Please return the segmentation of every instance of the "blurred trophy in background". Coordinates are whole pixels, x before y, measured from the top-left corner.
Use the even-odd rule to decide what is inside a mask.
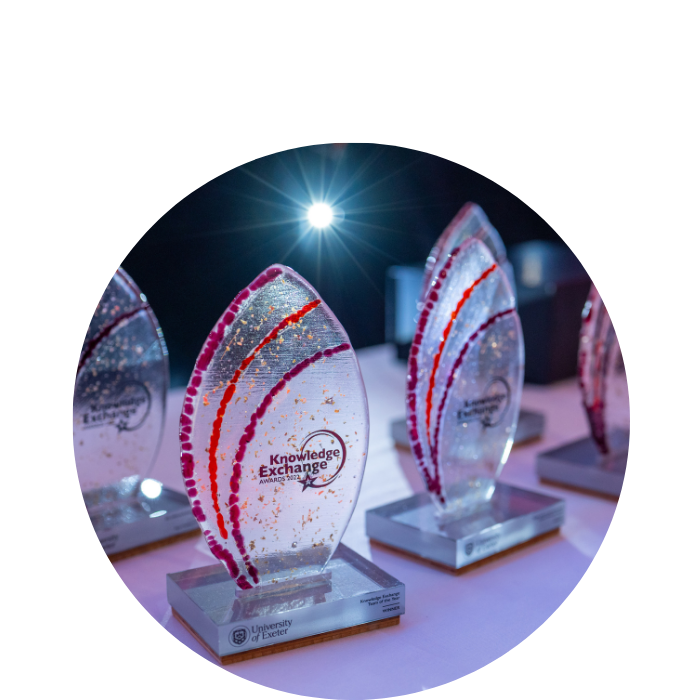
[[[73,413],[74,450],[80,484],[91,521],[106,553],[113,556],[140,551],[143,547],[165,542],[197,528],[185,496],[166,488],[157,480],[149,477],[161,443],[169,378],[167,350],[159,324],[145,297],[130,277],[120,268],[109,283],[93,315],[82,349],[75,382]]]
[[[596,288],[592,285],[583,311],[578,354],[578,376],[583,405],[590,428],[590,436],[538,455],[537,471],[540,479],[614,497],[620,495],[626,469],[630,429],[630,415],[626,373],[618,340],[608,312]]]
[[[427,492],[367,512],[366,525],[369,538],[455,570],[557,530],[564,520],[564,502],[500,483],[498,478],[510,454],[518,420],[524,373],[524,356],[522,332],[508,275],[501,269],[487,246],[476,236],[468,236],[447,254],[437,254],[430,284],[423,299],[414,340],[409,354],[407,385],[407,431],[411,449]]]

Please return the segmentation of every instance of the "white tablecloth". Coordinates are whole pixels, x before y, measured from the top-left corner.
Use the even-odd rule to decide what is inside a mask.
[[[509,651],[542,624],[568,596],[586,571],[603,540],[615,511],[615,502],[539,484],[534,469],[535,455],[541,451],[586,434],[588,430],[574,379],[546,387],[525,386],[522,406],[546,413],[545,439],[513,450],[501,478],[506,483],[566,498],[566,521],[560,534],[457,577],[403,556],[370,545],[364,531],[365,511],[422,490],[422,484],[409,453],[395,449],[389,433],[391,420],[404,416],[405,365],[395,360],[392,346],[379,346],[358,352],[369,400],[371,427],[369,452],[361,495],[343,542],[406,584],[406,612],[398,626],[227,666],[227,670],[249,680],[284,691],[306,695],[355,699],[401,695],[433,687],[466,675]],[[115,567],[128,588],[151,615],[184,644],[205,657],[211,656],[173,617],[165,593],[165,575],[215,562],[201,536],[118,562]],[[177,426],[184,389],[170,391],[166,431],[162,448],[152,475],[171,487],[184,491],[179,470]]]

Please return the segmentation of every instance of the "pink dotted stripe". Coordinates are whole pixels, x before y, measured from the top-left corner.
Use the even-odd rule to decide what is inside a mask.
[[[276,265],[267,269],[257,276],[253,282],[235,297],[210,334],[198,358],[187,388],[180,419],[181,469],[186,489],[192,501],[192,512],[197,521],[201,523],[205,521],[206,517],[200,500],[196,498],[196,481],[194,477],[195,460],[192,451],[191,435],[193,427],[194,402],[199,392],[204,372],[208,369],[216,351],[223,340],[226,328],[233,323],[242,305],[250,296],[283,273],[283,268]],[[205,531],[205,538],[213,554],[225,564],[231,576],[235,579],[240,573],[231,554],[215,541],[210,531]]]
[[[134,316],[140,312],[150,309],[148,303],[144,303],[120,315],[113,320],[95,335],[88,343],[83,353],[80,358],[76,374],[76,377],[93,354],[99,344],[114,331],[116,327],[126,320]]]
[[[585,346],[580,346],[577,372],[584,405],[591,431],[591,436],[602,455],[609,454],[610,450],[606,429],[605,413],[606,409],[605,399],[607,367],[613,345],[610,335],[613,331],[607,310],[595,287],[591,286],[588,299],[588,303],[584,308],[580,335],[589,335],[589,348],[592,358],[587,373],[586,369],[588,357]],[[607,325],[606,338],[601,338]],[[592,394],[590,401],[588,394],[589,387]],[[590,329],[592,325],[596,326],[594,330]]]
[[[407,381],[407,426],[410,445],[415,459],[429,491],[437,494],[441,491],[439,485],[430,473],[419,437],[417,413],[417,397],[416,390],[418,378],[418,366],[417,359],[424,337],[424,332],[432,312],[440,297],[440,291],[457,255],[459,255],[470,246],[477,244],[475,238],[468,238],[451,252],[442,268],[436,276],[430,290],[425,299],[417,324],[416,331],[409,354]]]
[[[438,349],[433,359],[433,366],[429,381],[429,385],[426,400],[426,431],[429,441],[432,408],[433,404],[432,400],[437,373],[442,355],[453,326],[462,308],[470,298],[473,293],[483,281],[487,279],[490,275],[498,267],[494,262],[490,267],[485,270],[463,293],[458,303],[452,312],[449,320],[442,333]]]
[[[206,530],[204,534],[207,544],[212,552],[226,567],[232,579],[239,579],[240,570],[236,563],[232,554],[216,541],[210,530]],[[244,576],[240,576],[248,585],[246,586],[241,586],[241,588],[249,588],[253,587],[247,581]]]
[[[233,374],[223,395],[214,421],[212,425],[212,432],[210,437],[209,456],[210,491],[220,534],[222,538],[227,539],[228,535],[218,501],[217,473],[218,469],[217,457],[222,425],[226,410],[236,391],[238,382],[245,371],[262,349],[277,338],[279,333],[298,322],[322,303],[320,299],[316,299],[282,319],[247,356]]]
[[[440,257],[455,229],[471,214],[474,204],[468,201],[459,211],[451,221],[438,239],[434,247],[433,246],[435,260],[432,264],[428,263],[425,268],[421,298],[425,297],[431,281],[432,273]],[[431,256],[433,255],[431,250]]]
[[[442,498],[442,493],[439,474],[438,463],[438,441],[442,418],[444,408],[448,394],[453,384],[455,376],[463,361],[469,348],[479,335],[502,318],[515,313],[515,309],[511,308],[506,310],[496,313],[478,327],[476,331],[468,338],[461,350],[448,376],[444,391],[442,395],[436,416],[436,423],[433,443],[431,446],[431,453],[435,474],[433,481],[436,484],[438,491],[436,491]]]
[[[254,438],[257,423],[264,415],[270,406],[274,397],[282,390],[287,383],[317,361],[347,350],[352,350],[350,344],[346,342],[334,347],[319,351],[297,364],[284,375],[263,399],[252,416],[248,425],[240,438],[237,451],[233,460],[233,473],[230,480],[231,495],[229,501],[229,512],[232,529],[232,535],[246,566],[248,573],[255,583],[259,582],[258,571],[250,560],[240,528],[240,521],[239,493],[242,471],[242,464],[248,445]],[[241,582],[237,580],[238,585],[242,587]]]
[[[226,327],[232,323],[243,302],[247,300],[253,292],[257,291],[274,279],[282,274],[283,270],[278,267],[270,267],[262,273],[247,287],[238,294],[220,320],[215,329],[210,332],[208,339],[194,367],[202,372],[206,371],[215,353],[223,339]]]

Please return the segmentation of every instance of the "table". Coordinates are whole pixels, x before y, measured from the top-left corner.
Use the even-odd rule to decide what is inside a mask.
[[[468,674],[506,653],[538,628],[566,598],[585,573],[608,531],[617,503],[613,501],[539,483],[534,468],[536,453],[587,434],[587,425],[574,378],[546,387],[524,386],[522,407],[545,412],[547,421],[543,440],[513,450],[500,478],[504,482],[566,499],[566,522],[557,535],[461,575],[454,575],[368,543],[364,528],[365,511],[424,489],[410,453],[395,449],[390,433],[391,421],[404,415],[405,364],[395,359],[394,346],[384,345],[360,350],[358,355],[368,395],[371,427],[367,464],[359,501],[342,542],[406,584],[406,611],[399,626],[226,666],[227,671],[272,688],[297,694],[353,700],[401,695],[435,687]],[[115,563],[115,568],[125,584],[150,615],[190,649],[211,660],[210,655],[173,617],[164,592],[166,574],[217,562],[200,536]],[[178,420],[185,388],[170,390],[164,440],[152,476],[183,492],[179,466]]]

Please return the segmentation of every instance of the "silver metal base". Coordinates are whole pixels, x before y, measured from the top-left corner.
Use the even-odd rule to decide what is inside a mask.
[[[395,617],[405,612],[405,585],[340,543],[322,575],[298,581],[296,587],[286,587],[260,594],[257,590],[240,591],[223,566],[218,564],[167,575],[167,598],[173,609],[200,639],[220,658],[259,648]]]
[[[587,437],[546,452],[539,454],[536,461],[536,472],[541,479],[610,496],[620,496],[624,479],[627,461],[629,433],[620,433],[616,439],[610,439],[614,451],[607,457],[601,456],[591,438]]]
[[[564,501],[497,482],[493,497],[469,515],[446,523],[440,523],[436,516],[436,509],[426,492],[366,512],[366,532],[369,538],[392,547],[456,570],[521,544],[559,528],[564,523]]]
[[[543,413],[521,409],[514,439],[514,446],[537,439],[541,438],[544,432],[545,418]],[[403,448],[410,449],[410,445],[408,437],[406,419],[396,419],[391,424],[391,435],[396,445]]]
[[[148,545],[199,529],[186,496],[165,487],[157,480],[131,476],[115,484],[83,494],[91,521],[106,554],[113,555]]]

